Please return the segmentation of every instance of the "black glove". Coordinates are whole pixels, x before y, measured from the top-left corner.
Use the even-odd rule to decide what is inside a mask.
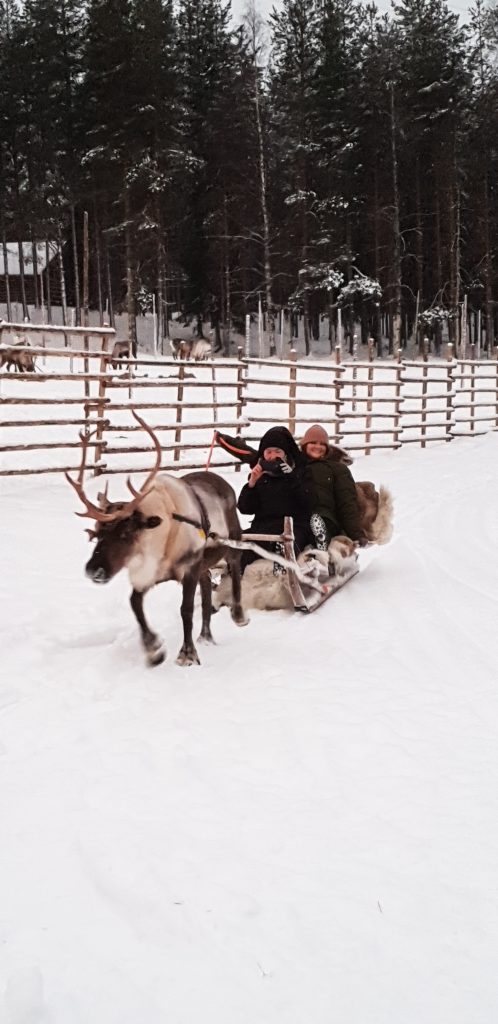
[[[269,460],[261,459],[260,464],[264,472],[272,476],[276,476],[277,477],[292,472],[292,467],[282,460],[281,459]]]

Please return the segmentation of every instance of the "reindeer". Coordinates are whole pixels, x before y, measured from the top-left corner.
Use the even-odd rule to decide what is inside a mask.
[[[181,359],[199,361],[204,361],[212,355],[211,343],[204,338],[192,339],[170,339],[170,345],[174,359]]]
[[[30,345],[28,338],[24,338],[10,347],[0,348],[0,367],[6,366],[7,372],[13,366],[16,371],[20,373],[27,372],[35,372],[36,370],[33,354],[26,350]]]
[[[121,368],[123,359],[130,359],[130,341],[115,341],[111,354],[110,363],[114,370]]]
[[[210,628],[211,608],[211,581],[209,569],[224,557],[232,571],[232,618],[239,627],[247,623],[241,602],[240,552],[223,545],[223,537],[240,541],[241,531],[237,513],[235,493],[229,484],[212,472],[192,472],[180,478],[158,473],[161,460],[161,445],[156,435],[134,411],[133,416],[152,439],[156,452],[156,463],[138,492],[128,477],[127,484],[133,499],[123,502],[110,502],[107,497],[107,486],[95,505],[84,493],[83,482],[89,438],[81,434],[82,460],[77,480],[65,473],[67,479],[85,506],[86,512],[76,514],[95,520],[96,527],[86,532],[97,542],[93,553],[85,568],[86,575],[97,584],[107,583],[123,568],[127,567],[132,588],[131,606],[139,626],[148,665],[159,665],[167,655],[162,639],[149,628],[143,608],[144,595],[157,583],[174,579],[182,584],[183,594],[181,609],[184,642],[175,661],[182,666],[201,663],[192,639],[193,606],[196,587],[200,584],[202,603],[202,626],[199,640],[214,643]]]

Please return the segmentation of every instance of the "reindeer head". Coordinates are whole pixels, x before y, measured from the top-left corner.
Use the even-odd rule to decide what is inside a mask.
[[[67,472],[65,476],[86,507],[86,511],[77,515],[95,520],[95,528],[87,531],[91,540],[97,541],[93,554],[85,568],[86,575],[97,583],[106,583],[127,564],[132,556],[136,540],[143,531],[157,527],[162,521],[158,515],[148,515],[140,507],[144,499],[154,489],[154,480],[160,467],[161,449],[159,441],[155,434],[137,414],[133,412],[134,417],[152,438],[156,451],[156,463],[138,492],[128,478],[127,485],[133,496],[131,500],[126,502],[110,502],[107,496],[107,484],[103,493],[98,494],[98,505],[94,504],[84,493],[83,482],[86,460],[86,454],[91,435],[80,434],[82,445],[82,461],[77,480],[73,480]]]

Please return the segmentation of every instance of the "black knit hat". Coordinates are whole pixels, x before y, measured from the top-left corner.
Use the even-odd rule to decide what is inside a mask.
[[[299,449],[290,431],[285,426],[277,426],[271,428],[265,433],[260,442],[258,451],[261,458],[265,450],[273,447],[282,449],[285,453],[290,462],[294,464],[299,458]]]

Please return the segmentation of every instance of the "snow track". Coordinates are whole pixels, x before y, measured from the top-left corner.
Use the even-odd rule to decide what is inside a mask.
[[[2,480],[2,683],[0,687],[0,1021],[5,1024],[348,1024],[495,1024],[498,1014],[495,954],[498,943],[496,792],[498,788],[498,545],[498,433],[483,438],[356,460],[354,476],[387,484],[395,497],[395,535],[389,547],[361,552],[361,574],[310,617],[252,611],[248,629],[237,629],[224,608],[212,619],[216,646],[200,646],[201,668],[180,669],[174,662],[181,641],[180,588],[172,583],[157,587],[146,599],[150,621],[167,643],[168,661],[147,670],[128,600],[129,586],[123,574],[105,588],[94,587],[82,574],[90,548],[69,487],[60,480]]]

